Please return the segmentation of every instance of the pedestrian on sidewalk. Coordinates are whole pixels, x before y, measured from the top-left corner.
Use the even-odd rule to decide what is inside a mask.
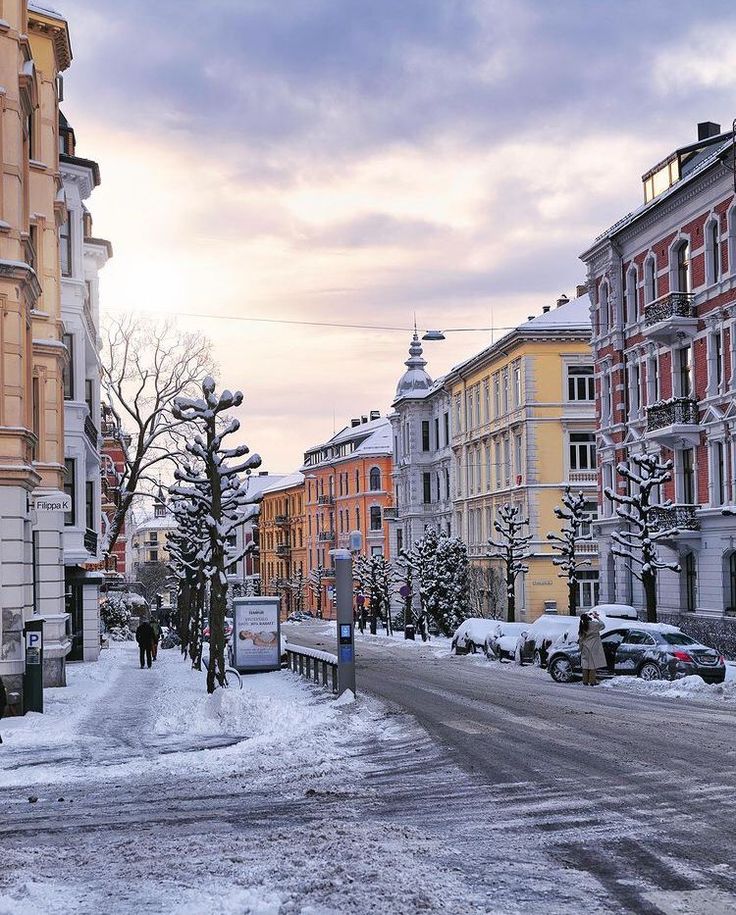
[[[161,637],[161,627],[157,620],[153,619],[151,622],[152,636],[152,656],[153,660],[157,660],[157,655],[159,644]]]
[[[597,612],[583,613],[580,619],[578,637],[581,655],[581,661],[583,677],[583,685],[598,685],[597,669],[606,667],[607,663],[600,633],[604,628],[604,624],[600,619]]]
[[[153,635],[153,629],[149,621],[145,619],[137,627],[135,635],[139,648],[140,664],[141,670],[146,666],[151,669],[152,661],[152,652],[154,636]]]
[[[0,722],[4,715],[7,704],[7,696],[4,684],[2,679],[0,676]],[[0,744],[2,744],[2,738],[0,734]]]

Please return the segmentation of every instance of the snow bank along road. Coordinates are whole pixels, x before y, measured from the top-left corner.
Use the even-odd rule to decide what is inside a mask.
[[[443,646],[364,636],[357,642],[357,688],[381,699],[396,713],[409,713],[427,736],[417,746],[417,767],[432,766],[432,778],[420,777],[425,800],[407,791],[401,821],[432,832],[443,831],[461,853],[464,870],[484,875],[504,905],[517,889],[530,895],[527,912],[631,912],[640,915],[725,915],[736,912],[736,728],[736,703],[689,701],[643,695],[639,691],[555,684],[545,671],[487,662],[480,656],[455,657]],[[289,631],[290,640],[322,647],[333,639],[329,626],[300,624]],[[513,855],[499,874],[500,858]]]

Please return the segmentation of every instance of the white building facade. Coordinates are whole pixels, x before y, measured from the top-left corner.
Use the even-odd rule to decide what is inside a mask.
[[[72,646],[68,660],[97,660],[100,643],[99,596],[100,572],[87,570],[86,565],[97,563],[101,521],[100,356],[98,273],[112,254],[109,242],[93,237],[91,220],[84,204],[100,181],[97,163],[76,156],[74,133],[61,115],[59,128],[60,162],[67,216],[60,230],[61,282],[62,315],[68,360],[64,376],[64,443],[65,491],[72,501],[72,510],[65,515],[64,536],[65,606],[70,618]]]

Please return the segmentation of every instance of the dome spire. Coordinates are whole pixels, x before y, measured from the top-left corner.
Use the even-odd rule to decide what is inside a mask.
[[[408,368],[398,383],[395,400],[405,397],[421,397],[425,395],[432,385],[432,380],[425,369],[427,363],[423,356],[423,349],[418,336],[415,316],[414,325],[414,333],[409,348],[409,357],[404,364]]]

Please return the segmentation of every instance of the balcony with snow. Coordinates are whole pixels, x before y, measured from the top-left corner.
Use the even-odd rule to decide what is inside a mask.
[[[683,447],[687,445],[694,446],[699,444],[701,431],[699,421],[698,404],[694,399],[687,397],[676,397],[657,402],[647,408],[647,425],[646,434],[648,439],[655,441],[664,446],[673,449]]]
[[[672,345],[694,337],[697,331],[698,321],[696,310],[693,299],[693,292],[669,292],[647,305],[644,310],[644,325],[642,331],[643,336],[654,341],[667,345]]]

